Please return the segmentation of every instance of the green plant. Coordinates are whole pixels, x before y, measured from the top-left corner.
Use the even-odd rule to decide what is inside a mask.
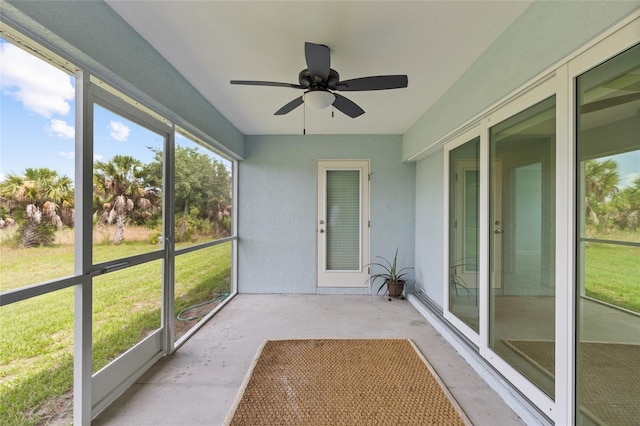
[[[393,284],[391,285],[404,283],[403,277],[407,276],[407,271],[414,268],[410,267],[405,267],[398,270],[397,261],[398,250],[397,248],[392,261],[386,259],[380,256],[376,256],[377,258],[382,259],[385,263],[371,263],[367,266],[375,266],[382,268],[382,272],[371,275],[369,279],[372,285],[378,279],[382,279],[383,281],[377,292],[379,293],[382,288],[386,285]]]
[[[47,222],[38,222],[31,218],[22,223],[14,235],[14,245],[19,248],[24,248],[46,246],[52,246],[55,241],[56,226]]]
[[[471,257],[467,258],[454,261],[450,268],[450,288],[454,291],[456,296],[459,296],[459,289],[464,290],[467,294],[467,296],[471,296],[471,292],[467,284],[463,278],[458,274],[458,268],[463,268],[469,265],[474,265],[475,258]],[[475,271],[478,269],[474,267]]]

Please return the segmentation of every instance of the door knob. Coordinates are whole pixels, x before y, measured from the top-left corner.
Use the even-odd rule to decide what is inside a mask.
[[[321,230],[318,232],[323,233],[325,232],[324,229],[319,229]]]
[[[325,223],[324,220],[319,220],[321,221],[318,223],[323,224]]]
[[[501,234],[503,231],[499,229],[497,230],[495,230],[494,233],[497,234]]]

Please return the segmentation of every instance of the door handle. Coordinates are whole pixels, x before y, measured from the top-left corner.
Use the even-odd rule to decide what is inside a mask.
[[[503,231],[500,229],[498,229],[493,232],[496,234],[501,234]]]
[[[324,229],[320,229],[319,231],[320,233],[324,233],[326,231]]]

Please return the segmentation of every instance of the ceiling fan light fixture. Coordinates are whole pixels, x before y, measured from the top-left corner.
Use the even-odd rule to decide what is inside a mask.
[[[334,94],[329,91],[323,90],[313,90],[304,94],[303,99],[305,104],[313,108],[318,109],[323,109],[328,107],[332,105],[336,98]]]

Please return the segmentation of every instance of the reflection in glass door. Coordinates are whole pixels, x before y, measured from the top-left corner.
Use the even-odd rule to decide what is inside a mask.
[[[462,321],[478,334],[479,332],[479,307],[478,303],[479,273],[479,165],[480,139],[479,137],[455,148],[449,152],[449,286],[449,311]]]
[[[490,256],[489,347],[553,399],[554,393],[555,351],[555,109],[555,97],[551,97],[490,128],[490,195],[489,234]]]
[[[577,316],[576,415],[577,423],[584,425],[617,424],[637,424],[640,417],[638,398],[640,394],[640,343],[640,138],[640,44],[578,77],[577,82],[578,101],[577,140],[577,211],[578,217],[577,248],[577,283],[576,296]]]

